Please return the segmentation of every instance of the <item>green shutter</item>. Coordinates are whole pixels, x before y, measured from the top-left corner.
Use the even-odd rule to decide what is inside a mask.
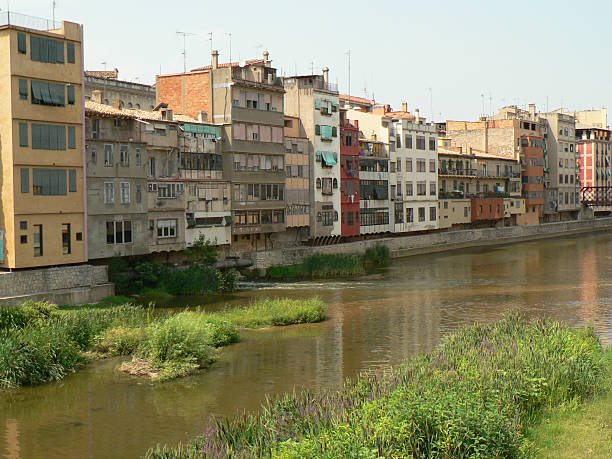
[[[76,173],[76,169],[69,169],[69,192],[76,192],[77,190]]]
[[[317,109],[317,110],[321,108],[321,100],[317,98],[315,100],[315,109]]]
[[[26,35],[23,33],[18,33],[18,52],[22,54],[26,54],[27,52],[26,39]]]
[[[64,42],[62,41],[56,41],[56,63],[60,63],[63,64],[65,63],[64,54]]]
[[[75,88],[73,85],[69,85],[67,88],[67,100],[68,104],[74,104],[75,102]]]
[[[49,149],[52,150],[58,150],[58,131],[57,126],[53,125],[49,125]]]
[[[40,82],[40,87],[41,97],[44,104],[50,105],[54,103],[53,96],[52,98],[51,90],[52,90],[49,84],[49,83],[44,82]]]
[[[27,100],[28,96],[28,83],[26,79],[19,79],[19,91],[20,99]]]
[[[36,102],[40,103],[42,100],[42,87],[41,82],[33,80],[31,81],[32,99],[32,103]]]
[[[34,124],[33,122],[32,127],[32,148],[35,149],[40,149],[41,142],[40,137],[41,136],[40,131],[40,125],[38,124]]]
[[[62,195],[66,195],[67,193],[67,170],[65,169],[61,169],[56,171],[58,182],[58,193],[56,194]]]
[[[337,137],[337,127],[333,126],[332,129],[332,135],[333,137]]]
[[[29,168],[21,168],[21,192],[24,193],[28,193],[29,191]]]
[[[43,38],[39,38],[39,47],[40,45],[39,52],[39,61],[42,62],[48,62],[49,60],[49,40]]]
[[[43,149],[49,150],[51,147],[51,143],[50,139],[51,135],[50,132],[52,127],[53,126],[44,124],[45,125],[41,125],[41,142]]]
[[[23,147],[27,147],[28,145],[28,124],[25,122],[20,122],[19,125],[19,130],[20,146]]]
[[[46,40],[48,44],[48,62],[51,63],[56,63],[56,48],[57,40]]]
[[[320,125],[315,125],[315,135],[320,135],[321,133],[321,129]]]
[[[58,131],[58,150],[66,150],[66,127],[62,125],[57,127]]]
[[[75,47],[74,43],[68,41],[67,46],[67,59],[68,63],[75,63]]]
[[[30,38],[31,60],[35,61],[39,61],[40,59],[40,41],[38,37],[31,35]]]
[[[69,126],[68,129],[68,148],[71,149],[75,149],[76,147],[76,131],[75,126]]]

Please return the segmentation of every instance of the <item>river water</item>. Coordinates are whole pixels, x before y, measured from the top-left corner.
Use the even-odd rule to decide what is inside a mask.
[[[225,304],[243,304],[253,299],[270,296],[307,297],[318,295],[328,304],[329,318],[323,323],[245,332],[242,341],[223,350],[218,361],[211,368],[196,375],[162,384],[155,384],[117,372],[118,358],[92,364],[62,381],[0,394],[0,456],[30,458],[137,458],[157,442],[172,444],[187,440],[201,433],[211,415],[229,415],[246,410],[256,410],[266,396],[291,391],[295,388],[334,388],[340,386],[346,377],[353,377],[363,370],[396,364],[413,355],[433,349],[446,334],[465,324],[498,319],[507,309],[517,309],[532,317],[548,315],[576,326],[591,322],[598,329],[605,343],[612,343],[612,234],[586,235],[503,246],[463,250],[396,260],[389,269],[354,280],[344,281],[307,282],[260,286],[238,292],[210,306],[215,309]]]

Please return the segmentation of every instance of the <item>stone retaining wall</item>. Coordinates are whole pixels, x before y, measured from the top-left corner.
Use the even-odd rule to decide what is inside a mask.
[[[266,251],[252,252],[243,257],[252,259],[254,267],[263,268],[273,265],[285,265],[298,264],[304,259],[311,255],[318,253],[325,254],[362,254],[367,248],[385,244],[391,251],[392,257],[396,258],[468,247],[502,244],[525,241],[598,231],[612,230],[612,217],[596,219],[561,222],[533,225],[451,231],[444,231],[433,233],[375,239],[318,247],[285,248]]]

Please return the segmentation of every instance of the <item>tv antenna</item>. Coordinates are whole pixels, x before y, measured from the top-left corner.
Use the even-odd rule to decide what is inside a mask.
[[[229,36],[229,61],[231,64],[232,60],[232,35],[233,34],[229,33],[224,34]]]
[[[182,35],[183,39],[183,51],[182,51],[184,63],[184,73],[186,73],[186,37],[196,35],[196,34],[188,32],[178,31],[175,33],[178,35]]]
[[[351,50],[349,49],[346,54],[348,55],[348,91],[349,101],[349,105],[350,107],[350,103],[351,83]]]

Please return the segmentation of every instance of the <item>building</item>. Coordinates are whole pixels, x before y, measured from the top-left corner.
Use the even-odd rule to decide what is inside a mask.
[[[209,120],[216,124],[223,124],[222,136],[223,168],[224,177],[231,182],[232,190],[231,208],[232,212],[232,250],[241,251],[260,250],[274,248],[278,233],[285,232],[285,175],[284,162],[285,148],[283,136],[284,121],[283,108],[283,88],[281,79],[276,76],[276,69],[272,67],[268,52],[264,52],[264,58],[250,61],[219,64],[217,50],[212,53],[212,65],[195,69],[185,73],[158,76],[156,84],[157,102],[167,104],[167,108],[203,122]]]
[[[92,100],[92,92],[97,90],[102,92],[104,96],[101,102],[107,105],[116,105],[122,108],[130,108],[148,110],[153,110],[156,105],[156,92],[154,86],[129,81],[119,80],[118,75],[118,69],[111,71],[85,71],[85,100]]]
[[[359,212],[360,208],[359,159],[360,150],[359,147],[359,126],[358,121],[352,121],[346,118],[346,109],[340,109],[340,167],[341,211],[341,235],[345,237],[356,236],[360,235],[360,221]]]
[[[286,214],[287,236],[297,242],[307,240],[310,235],[310,201],[312,193],[312,184],[310,178],[311,168],[310,157],[310,143],[299,118],[285,115],[285,125],[284,136],[286,153],[285,158],[285,168],[286,172],[285,191]]]
[[[608,187],[612,186],[612,170],[611,166],[612,144],[612,130],[605,128],[583,126],[576,129],[576,138],[578,142],[578,154],[579,174],[578,176],[583,187],[587,188],[591,199],[609,199],[610,193],[605,189],[600,187]],[[609,212],[611,209],[609,205],[603,206],[596,206],[592,209],[597,212]]]
[[[87,242],[83,236],[87,235],[84,168],[83,77],[82,26],[71,22],[55,22],[43,19],[12,13],[0,16],[0,99],[3,103],[0,113],[0,155],[3,166],[0,223],[0,268],[11,269],[80,263],[87,261]]]
[[[283,82],[285,91],[285,114],[298,117],[310,142],[311,180],[314,184],[311,200],[311,237],[318,238],[339,237],[341,233],[341,223],[338,217],[341,209],[339,157],[340,153],[339,126],[339,103],[337,86],[328,82],[329,69],[325,67],[322,75],[293,76],[285,78]]]

